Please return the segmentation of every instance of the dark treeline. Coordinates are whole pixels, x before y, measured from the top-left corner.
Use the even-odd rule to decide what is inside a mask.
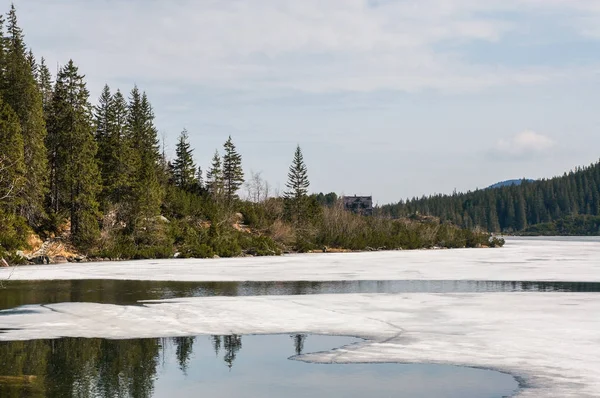
[[[53,77],[43,57],[38,60],[26,45],[14,5],[0,22],[0,256],[12,262],[24,261],[24,257],[15,254],[18,249],[27,249],[34,233],[46,241],[59,239],[70,252],[105,258],[150,258],[174,256],[197,257],[279,254],[283,250],[305,251],[329,246],[360,250],[368,248],[417,248],[437,245],[455,247],[487,244],[487,236],[459,230],[449,225],[368,219],[344,213],[336,194],[309,195],[307,170],[299,145],[295,150],[284,195],[274,198],[268,183],[257,173],[245,176],[241,157],[231,137],[225,140],[221,152],[217,150],[205,171],[195,163],[187,130],[182,131],[177,142],[175,159],[169,159],[159,145],[152,104],[147,94],[136,85],[127,92],[105,86],[95,106],[91,102],[84,75],[71,59]],[[247,192],[246,197],[239,197],[243,187]]]
[[[555,226],[548,225],[542,229],[546,231],[552,230],[559,234],[599,234],[598,225],[592,221],[600,214],[600,162],[584,168],[578,168],[559,177],[534,181],[525,180],[520,184],[459,194],[445,195],[437,195],[413,199],[382,207],[379,211],[383,214],[395,217],[403,217],[417,213],[439,217],[444,221],[449,221],[466,228],[479,227],[491,232],[514,232],[523,231],[537,224],[550,223]],[[533,234],[536,229],[530,229]],[[574,217],[579,221],[573,222]]]

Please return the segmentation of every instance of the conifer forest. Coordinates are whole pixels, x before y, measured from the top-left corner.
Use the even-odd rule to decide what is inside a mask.
[[[99,98],[90,98],[84,71],[79,69],[75,60],[66,60],[54,76],[43,57],[37,57],[27,46],[24,33],[19,26],[16,9],[13,5],[0,21],[0,257],[9,263],[23,263],[32,260],[22,253],[33,252],[44,254],[38,243],[59,245],[68,253],[85,258],[110,259],[273,255],[288,251],[406,249],[437,247],[468,247],[501,245],[502,241],[491,237],[492,232],[535,234],[597,234],[600,226],[600,163],[573,171],[561,177],[466,193],[418,198],[378,207],[370,217],[346,211],[336,194],[310,194],[310,165],[305,165],[301,147],[290,148],[290,165],[285,192],[276,194],[259,173],[247,173],[233,136],[223,137],[223,146],[216,149],[213,157],[196,163],[188,137],[195,132],[182,129],[178,138],[174,159],[169,158],[161,147],[154,118],[156,110],[142,87],[104,87]]]

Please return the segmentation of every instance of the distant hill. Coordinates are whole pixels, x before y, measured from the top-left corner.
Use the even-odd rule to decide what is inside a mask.
[[[513,186],[517,186],[521,185],[523,181],[533,182],[535,180],[529,179],[511,179],[513,180],[508,180],[499,182],[488,187],[487,189],[502,188],[502,187]]]
[[[554,229],[558,233],[563,234],[567,231],[593,231],[596,225],[589,220],[596,216],[600,216],[600,162],[584,167],[580,167],[554,178],[529,181],[525,179],[517,180],[517,184],[504,181],[495,189],[483,189],[465,193],[441,194],[418,198],[382,206],[378,210],[378,214],[395,218],[399,218],[416,214],[433,216],[466,228],[478,227],[491,232],[512,232],[523,231],[536,224],[551,223],[569,217],[567,224],[547,225],[538,230],[529,229],[529,233],[541,233],[541,229],[545,230]],[[590,219],[583,217],[583,226],[575,225],[572,221],[572,216],[593,216]]]

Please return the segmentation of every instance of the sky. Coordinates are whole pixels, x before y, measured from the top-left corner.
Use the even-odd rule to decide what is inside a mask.
[[[155,111],[157,127],[171,157],[181,130],[188,130],[196,162],[206,170],[214,153],[231,136],[242,156],[245,173],[260,173],[276,191],[283,192],[296,144],[302,148],[313,192],[372,195],[378,205],[409,197],[478,189],[506,179],[551,177],[600,159],[600,111],[600,1],[594,0],[145,0],[15,0],[19,22],[36,57],[44,57],[53,71],[72,58],[85,76],[94,104],[104,84],[128,93],[134,85],[147,92]]]

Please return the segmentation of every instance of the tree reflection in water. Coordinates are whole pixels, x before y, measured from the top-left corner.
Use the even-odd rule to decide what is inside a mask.
[[[0,342],[0,398],[33,397],[132,397],[137,398],[152,397],[154,389],[154,384],[164,351],[169,347],[174,347],[176,360],[182,373],[186,376],[196,337],[176,337],[168,339],[141,339],[119,340],[75,338],[65,338],[53,340],[43,340]],[[208,336],[217,357],[221,354],[226,366],[231,369],[242,346],[242,335],[228,335],[226,336]],[[303,343],[294,340],[296,353]]]

